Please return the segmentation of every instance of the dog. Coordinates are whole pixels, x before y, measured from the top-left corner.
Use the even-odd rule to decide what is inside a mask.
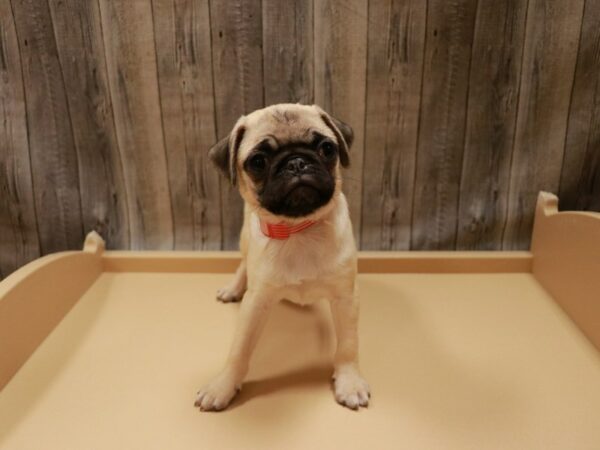
[[[229,135],[210,148],[209,157],[234,186],[238,186],[244,202],[244,220],[240,238],[242,261],[231,282],[217,293],[217,298],[224,302],[242,301],[232,345],[224,368],[218,376],[198,392],[195,405],[204,411],[218,411],[227,407],[241,387],[254,346],[273,304],[284,299],[303,305],[319,299],[327,299],[330,304],[337,342],[333,375],[335,400],[352,410],[367,406],[370,398],[370,388],[359,372],[357,330],[359,307],[355,290],[357,267],[357,253],[346,199],[342,191],[341,167],[349,166],[349,149],[353,140],[353,132],[350,126],[334,118],[316,105],[279,104],[260,109],[240,118]]]

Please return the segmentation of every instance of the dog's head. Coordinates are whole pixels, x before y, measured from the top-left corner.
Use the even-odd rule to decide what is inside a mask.
[[[353,131],[349,126],[332,117],[316,105],[280,104],[267,107],[240,118],[229,135],[217,143],[209,152],[210,158],[233,184],[238,186],[243,199],[263,215],[285,220],[305,218],[315,218],[327,209],[332,200],[341,190],[340,165],[345,168],[350,164],[348,151],[353,139]]]

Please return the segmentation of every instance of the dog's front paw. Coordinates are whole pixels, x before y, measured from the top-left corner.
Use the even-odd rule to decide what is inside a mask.
[[[241,300],[243,296],[244,292],[229,286],[225,287],[217,290],[217,299],[225,303],[233,302],[237,302]]]
[[[221,374],[210,383],[201,389],[198,393],[194,405],[204,411],[219,411],[225,409],[240,389],[240,387],[230,375],[226,374]]]
[[[370,395],[370,388],[368,384],[360,375],[356,369],[347,369],[345,370],[336,371],[334,378],[334,391],[336,401],[342,405],[355,410],[362,406],[363,407],[368,406]]]

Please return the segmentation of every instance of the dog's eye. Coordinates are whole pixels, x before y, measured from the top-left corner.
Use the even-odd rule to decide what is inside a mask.
[[[266,157],[260,154],[256,154],[250,158],[248,162],[248,167],[254,171],[259,172],[265,169],[266,165]]]
[[[321,154],[327,159],[332,159],[336,154],[336,149],[335,145],[331,142],[327,141],[324,141],[320,146],[319,150],[320,150]]]

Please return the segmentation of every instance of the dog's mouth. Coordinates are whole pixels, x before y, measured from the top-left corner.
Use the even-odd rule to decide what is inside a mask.
[[[299,183],[293,187],[289,190],[286,196],[286,202],[291,205],[298,209],[302,209],[306,206],[309,206],[319,202],[320,192],[317,188],[306,183]]]
[[[322,187],[317,179],[313,175],[307,174],[296,176],[290,180],[287,184],[286,195],[289,194],[298,189],[309,189],[318,190]]]
[[[261,202],[262,206],[273,214],[289,217],[297,218],[309,215],[316,210],[329,202],[333,196],[335,185],[333,180],[325,180],[321,177],[317,177],[311,174],[301,174],[290,179],[283,185],[261,197]]]

